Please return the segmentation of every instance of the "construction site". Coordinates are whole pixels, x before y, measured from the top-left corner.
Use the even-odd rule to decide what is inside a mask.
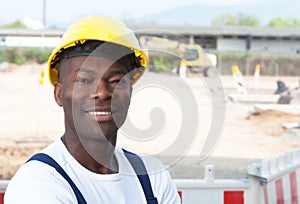
[[[148,53],[150,63],[144,76],[133,88],[133,95],[128,115],[128,123],[124,124],[118,136],[118,145],[132,151],[156,157],[160,159],[176,181],[183,203],[193,203],[191,198],[183,196],[189,194],[184,180],[199,181],[198,186],[207,190],[215,183],[201,183],[205,181],[219,181],[227,180],[232,182],[237,179],[248,179],[250,174],[263,179],[268,183],[267,177],[271,175],[271,169],[281,168],[279,163],[273,164],[263,168],[264,165],[273,159],[294,151],[292,158],[284,161],[293,161],[292,172],[297,171],[299,160],[293,157],[298,155],[297,149],[300,145],[300,88],[297,63],[288,59],[285,64],[280,63],[280,57],[271,58],[266,52],[252,55],[245,60],[222,57],[215,52],[205,52],[201,45],[147,35],[140,35],[140,44]],[[0,123],[0,178],[5,181],[9,180],[23,163],[33,154],[39,151],[64,134],[64,125],[63,110],[55,102],[53,94],[53,86],[49,83],[47,73],[47,64],[27,63],[20,65],[3,62],[0,67]],[[260,190],[260,184],[252,188],[248,180],[245,187],[235,187],[235,184],[220,184],[220,189],[235,189],[235,195],[244,197],[242,201],[233,203],[259,203],[250,199],[250,194],[259,194],[258,198],[266,201],[268,193]],[[157,134],[148,138],[141,137],[139,133],[145,133],[155,122],[159,118]],[[133,124],[134,130],[127,131],[128,124]],[[188,129],[186,136],[182,134],[181,129]],[[177,143],[184,137],[185,143]],[[261,164],[258,169],[253,164]],[[251,189],[242,191],[238,188]],[[282,169],[273,172],[280,173]],[[248,56],[250,52],[243,52]],[[289,173],[290,169],[283,169]],[[293,190],[291,186],[288,193]],[[213,174],[208,173],[213,169]]]
[[[148,143],[124,136],[120,136],[118,142],[121,146],[125,146],[131,150],[159,157],[169,169],[173,178],[178,179],[203,179],[205,175],[205,165],[214,165],[216,179],[228,179],[247,178],[247,168],[251,163],[273,158],[299,147],[300,143],[299,136],[299,124],[300,116],[298,87],[299,83],[299,77],[262,76],[256,81],[255,76],[243,76],[243,82],[247,93],[241,93],[233,76],[229,75],[220,76],[224,90],[225,117],[220,135],[208,155],[204,159],[200,154],[211,125],[212,109],[210,94],[218,94],[218,92],[211,92],[205,84],[202,76],[194,73],[188,73],[183,80],[192,90],[197,101],[200,118],[200,124],[196,135],[186,152],[179,155],[175,152],[169,155],[163,155],[159,153],[171,144],[170,139],[170,134],[176,135],[174,124],[178,124],[175,110],[166,110],[166,114],[174,115],[167,118],[166,128],[155,141]],[[0,173],[2,179],[10,179],[21,165],[34,153],[40,150],[63,134],[63,116],[61,108],[56,105],[53,96],[53,88],[45,78],[43,83],[40,83],[41,77],[41,70],[45,69],[45,64],[41,65],[35,64],[22,65],[24,66],[10,65],[0,73],[1,105],[1,122],[0,133],[1,137],[0,156],[1,160]],[[144,105],[140,108],[141,112],[129,114],[133,123],[138,125],[149,124],[149,111],[153,108],[150,102],[149,107]],[[170,78],[181,78],[176,74],[163,74],[148,72],[144,77],[150,81],[158,75],[164,80],[170,80]],[[137,93],[135,106],[149,100],[148,97],[154,97],[151,88],[149,93],[141,97]],[[283,81],[286,87],[282,93],[276,94],[278,80]],[[289,95],[291,100],[286,104],[278,104],[279,98],[285,95]],[[168,99],[157,104],[163,107],[168,103]],[[172,141],[177,138],[171,137]],[[153,90],[158,94],[158,90]]]
[[[247,94],[239,93],[232,75],[226,76],[221,76],[225,94],[226,112],[226,118],[221,138],[211,155],[217,157],[248,159],[255,159],[268,158],[289,150],[299,145],[299,140],[297,137],[297,125],[289,125],[289,123],[299,123],[300,110],[297,105],[299,100],[298,94],[299,77],[259,76],[259,87],[255,87],[256,80],[254,76],[244,76],[243,79],[247,90]],[[46,82],[43,84],[39,84],[41,70],[46,66],[44,65],[30,64],[25,66],[9,65],[6,71],[1,72],[1,128],[1,146],[2,156],[4,160],[1,170],[1,174],[3,178],[9,178],[14,172],[6,173],[16,169],[18,165],[22,164],[26,158],[35,151],[62,134],[63,121],[61,109],[55,104],[52,94],[52,87]],[[210,102],[207,95],[208,90],[203,83],[201,76],[190,73],[185,79],[199,96],[199,111],[206,107],[210,107]],[[284,81],[288,88],[281,95],[289,93],[292,97],[289,104],[277,105],[281,94],[276,94],[278,80]],[[196,143],[189,154],[197,157],[197,150],[198,146]],[[200,118],[210,118],[208,111],[203,111]],[[17,157],[20,164],[18,164],[13,160],[6,157]],[[150,72],[146,77],[151,77],[159,74]],[[145,148],[140,149],[145,153],[150,153]],[[179,77],[174,74],[166,77]],[[5,162],[11,163],[12,167],[6,168],[10,165]],[[19,148],[19,152],[14,150],[14,148]],[[143,116],[145,120],[149,116]],[[51,125],[47,122],[51,120]],[[200,174],[194,176],[200,177]],[[184,174],[190,176],[192,174]],[[27,145],[32,145],[36,148]]]

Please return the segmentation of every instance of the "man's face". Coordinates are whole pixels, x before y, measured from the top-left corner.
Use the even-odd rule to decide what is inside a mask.
[[[64,108],[66,132],[70,132],[78,135],[82,139],[86,139],[101,140],[105,139],[112,140],[118,129],[125,121],[130,101],[131,93],[131,89],[129,77],[127,69],[119,63],[106,58],[94,56],[78,56],[62,60],[60,67],[60,83],[55,84],[55,94],[57,103]]]

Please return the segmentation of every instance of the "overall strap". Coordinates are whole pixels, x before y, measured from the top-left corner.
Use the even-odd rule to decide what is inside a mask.
[[[123,150],[123,151],[125,155],[131,164],[136,173],[144,192],[147,202],[147,204],[158,204],[157,198],[155,197],[154,196],[152,189],[151,183],[144,164],[141,158],[137,155],[124,149]]]
[[[87,204],[83,196],[77,187],[71,179],[63,169],[53,158],[46,154],[42,153],[38,153],[38,154],[33,155],[26,163],[30,161],[35,160],[45,163],[56,169],[56,171],[60,173],[66,180],[69,183],[75,194],[78,204]]]

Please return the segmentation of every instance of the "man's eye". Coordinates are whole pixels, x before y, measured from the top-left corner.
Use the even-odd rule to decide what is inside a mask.
[[[90,83],[90,80],[86,78],[81,77],[77,77],[79,78],[76,78],[75,82],[78,83],[83,84]]]
[[[121,86],[122,87],[130,85],[129,84],[129,80],[127,78],[124,78],[120,79],[112,80],[111,83],[116,85],[117,86]]]

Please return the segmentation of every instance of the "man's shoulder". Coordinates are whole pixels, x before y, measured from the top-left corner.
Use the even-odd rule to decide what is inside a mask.
[[[32,203],[37,203],[41,195],[48,196],[51,201],[51,197],[55,198],[55,195],[64,194],[69,191],[68,184],[62,179],[60,179],[55,169],[48,165],[39,161],[33,160],[23,164],[12,178],[6,190],[6,196],[7,203],[12,203],[21,202],[23,196],[23,203],[29,202]],[[40,152],[47,153],[51,153],[55,148],[55,142],[44,149]],[[65,195],[66,199],[71,199],[71,196],[66,196]],[[18,197],[14,196],[18,194]],[[52,203],[50,201],[46,203]]]
[[[30,161],[25,161],[23,165],[19,168],[15,175],[13,176],[12,181],[17,180],[27,182],[27,180],[31,180],[31,181],[35,179],[38,180],[47,179],[51,176],[50,175],[56,170],[50,166],[49,165],[36,160],[32,160]],[[57,145],[57,141],[56,141],[51,144],[37,153],[45,153],[50,155],[51,157],[52,152],[55,152],[55,149],[58,150]]]
[[[39,161],[34,160],[27,162],[25,161],[23,165],[21,166],[13,177],[10,182],[10,184],[17,183],[25,183],[30,182],[39,181],[38,183],[46,182],[46,180],[50,180],[49,179],[55,170],[55,169],[48,165]],[[56,144],[55,145],[56,141],[44,149],[37,153],[50,153],[54,151]]]
[[[47,165],[42,163],[37,163],[40,161],[31,161],[26,163],[21,167],[10,181],[5,193],[5,203],[16,203],[20,202],[25,203],[39,203],[41,200],[48,201],[44,203],[57,203],[53,200],[59,195],[67,195],[63,197],[66,201],[72,199],[72,195],[70,196],[65,192],[69,192],[68,185],[62,180],[58,179],[53,175],[54,169]]]

